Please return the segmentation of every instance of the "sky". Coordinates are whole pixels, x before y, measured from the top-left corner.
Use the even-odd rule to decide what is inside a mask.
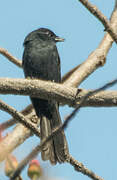
[[[91,14],[83,6],[79,1],[75,0],[49,0],[51,1],[43,0],[22,0],[18,1],[14,0],[10,1],[5,0],[1,1],[0,12],[0,46],[8,50],[11,54],[20,59],[22,59],[23,49],[23,40],[28,33],[38,28],[43,27],[49,28],[59,36],[65,38],[65,43],[58,43],[57,45],[61,60],[61,70],[63,75],[70,70],[70,69],[83,62],[88,56],[98,45],[105,33],[103,25]],[[117,137],[117,108],[82,108],[81,110],[69,125],[65,132],[67,137],[70,152],[73,157],[84,164],[88,168],[92,170],[97,174],[107,180],[112,180],[117,179],[117,158],[116,154],[117,150],[117,145],[116,141]],[[115,42],[109,52],[105,66],[97,70],[84,81],[80,86],[80,88],[90,89],[94,89],[99,87],[105,83],[117,77],[116,66],[117,68],[116,54],[117,48]],[[46,174],[51,177],[61,178],[65,180],[88,180],[88,177],[75,171],[71,165],[67,164],[52,166],[47,162],[42,162],[40,155],[37,157]],[[19,68],[10,62],[0,54],[0,77],[19,78],[24,78],[23,71]],[[0,99],[1,99],[18,110],[21,110],[27,106],[30,102],[28,97],[8,95],[0,95]],[[14,153],[20,162],[39,142],[38,138],[33,137],[28,139],[25,143],[15,150]],[[114,0],[109,1],[105,0],[101,1],[91,0],[89,1],[97,6],[107,18],[109,18],[114,6]],[[61,117],[64,121],[64,117],[70,113],[73,109],[66,106],[60,108]],[[9,119],[10,115],[0,110],[0,121],[3,122]],[[3,163],[0,170],[0,180],[7,180],[8,178],[4,175],[3,168]],[[23,179],[28,180],[26,173],[27,169],[24,169],[21,175]],[[111,89],[117,90],[117,85],[111,88]]]

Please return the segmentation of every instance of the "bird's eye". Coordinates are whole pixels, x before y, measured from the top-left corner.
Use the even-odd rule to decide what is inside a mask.
[[[52,37],[54,35],[49,32],[47,32],[45,33],[49,36],[47,37]]]
[[[54,36],[52,34],[48,33],[48,36],[50,37]]]
[[[53,37],[53,34],[48,31],[43,34],[46,34],[49,38]]]

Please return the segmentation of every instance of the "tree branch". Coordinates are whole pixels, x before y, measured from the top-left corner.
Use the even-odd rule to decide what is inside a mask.
[[[73,72],[69,78],[64,81],[64,85],[65,84],[69,86],[75,87],[79,86],[81,82],[85,79],[98,68],[103,66],[104,65],[106,61],[106,57],[108,53],[110,48],[111,48],[113,42],[114,42],[109,33],[106,33],[104,37],[97,48],[92,52],[89,56],[80,66],[81,67],[76,68],[75,72],[74,70]],[[115,7],[112,13],[110,23],[111,23],[111,27],[113,27],[114,31],[117,32],[117,7],[115,4]],[[87,3],[87,1],[86,0],[82,1]]]
[[[59,84],[47,81],[38,80],[20,79],[0,78],[0,93],[3,94],[7,94],[24,95],[33,96],[46,99],[53,99],[65,105],[66,104],[73,107],[76,107],[79,103],[82,97],[86,95],[89,92],[93,90],[85,90],[81,89],[79,93],[77,94],[78,89],[67,86],[63,84]],[[83,105],[84,107],[89,106],[102,107],[106,107],[117,106],[117,91],[103,91],[87,99],[86,100]]]
[[[94,173],[94,172],[90,170],[81,163],[73,158],[71,155],[70,158],[69,163],[73,166],[76,171],[80,172],[85,175],[86,175],[92,179],[95,180],[105,180]]]
[[[21,144],[29,137],[32,135],[31,131],[24,126],[20,124],[17,124],[15,128],[11,131],[13,132],[8,133],[8,135],[1,141],[0,142],[0,151],[1,155],[0,158],[0,162],[2,162],[8,155],[9,154],[16,148]]]
[[[1,140],[3,141],[0,141],[0,151],[1,155],[0,157],[0,161],[2,161],[6,158],[9,153],[10,153],[16,148],[20,145],[28,138],[31,136],[32,136],[32,131],[24,126],[22,124],[18,123],[15,128],[14,128],[12,132],[8,133],[8,135]],[[33,110],[28,116],[27,114],[25,118],[29,120],[27,121],[31,121],[32,125],[36,127],[38,127],[40,122],[39,118],[35,117],[35,113]],[[38,128],[39,133],[40,135],[40,132]],[[34,119],[33,121],[31,120]]]
[[[9,53],[6,49],[2,48],[0,48],[0,54],[1,54],[7,58],[9,60],[16,65],[21,68],[22,66],[22,61],[16,58]]]
[[[110,23],[106,17],[107,16],[104,16],[102,12],[95,6],[91,4],[88,0],[79,0],[93,15],[97,18],[98,18],[99,21],[104,25],[105,29],[110,35],[117,44],[117,33],[115,33],[115,29],[112,27]],[[115,3],[115,8],[117,8],[116,5]]]
[[[12,126],[18,122],[13,118],[10,119],[0,124],[0,131],[2,131]],[[29,105],[24,109],[19,113],[21,113],[25,116],[27,116],[27,115],[30,116],[32,115],[32,112],[34,112],[32,104]],[[35,113],[35,115],[36,115],[36,114]],[[33,114],[33,116],[34,116],[34,115]],[[29,118],[30,117],[28,117],[28,118]]]
[[[15,118],[15,119],[26,127],[30,129],[33,133],[39,137],[40,137],[40,133],[36,126],[34,126],[34,124],[28,120],[25,116],[22,115],[24,114],[22,114],[12,107],[8,105],[1,100],[0,101],[0,109],[6,112],[7,112]]]

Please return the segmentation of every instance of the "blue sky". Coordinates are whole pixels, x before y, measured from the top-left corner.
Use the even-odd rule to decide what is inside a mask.
[[[65,42],[57,45],[61,59],[62,75],[75,66],[83,62],[88,56],[98,45],[104,34],[104,28],[102,24],[85,9],[79,1],[75,0],[61,0],[57,1],[53,0],[49,1],[45,0],[26,0],[14,1],[16,0],[9,1],[5,0],[1,1],[0,12],[1,21],[0,22],[0,47],[5,48],[15,56],[20,59],[22,59],[23,47],[23,41],[26,35],[33,30],[42,27],[46,27],[54,31],[58,35],[65,38]],[[69,125],[66,131],[70,152],[75,158],[83,163],[90,169],[107,180],[117,179],[117,165],[116,167],[117,158],[116,154],[117,150],[117,146],[116,142],[117,136],[117,120],[116,118],[117,112],[116,108],[83,108],[73,121]],[[114,44],[107,57],[107,61],[104,67],[100,68],[81,84],[80,87],[87,89],[96,88],[117,77],[116,66],[117,68],[116,53],[117,49],[115,44]],[[52,177],[62,177],[67,180],[74,180],[78,179],[83,180],[88,180],[89,178],[79,173],[75,172],[71,166],[67,164],[58,165],[53,167],[47,162],[42,162],[39,155],[38,158],[47,173]],[[22,70],[17,67],[8,61],[7,59],[0,55],[0,77],[23,78],[24,76]],[[20,96],[3,96],[2,94],[0,98],[17,109],[20,110],[30,103],[29,98]],[[13,153],[18,154],[18,159],[20,160],[38,143],[38,139],[34,137],[28,140]],[[114,0],[109,1],[105,0],[102,1],[90,0],[94,4],[109,18],[114,5]],[[72,109],[65,106],[60,109],[62,120],[69,113],[70,113]],[[10,116],[0,110],[0,118],[1,122],[10,118]],[[22,174],[22,178],[28,180],[25,169]],[[2,179],[7,180],[1,169],[0,175]],[[112,89],[117,89],[115,85]]]

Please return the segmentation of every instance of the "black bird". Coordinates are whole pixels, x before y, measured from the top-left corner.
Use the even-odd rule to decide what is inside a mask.
[[[57,36],[51,31],[49,29],[41,28],[32,32],[25,38],[24,43],[24,48],[25,46],[23,57],[23,67],[24,73],[26,78],[39,79],[56,82],[60,83],[61,81],[60,59],[59,56],[56,45],[56,42],[60,42],[65,40]],[[45,100],[43,99],[30,97],[35,110],[37,115],[40,119],[40,124],[41,140],[42,140],[50,134],[51,134],[52,130],[62,124],[59,112],[59,105],[54,99],[52,100]],[[53,164],[65,162],[68,154],[68,147],[64,131],[61,131],[48,142],[44,147],[41,153],[43,161],[44,160],[49,160]]]

